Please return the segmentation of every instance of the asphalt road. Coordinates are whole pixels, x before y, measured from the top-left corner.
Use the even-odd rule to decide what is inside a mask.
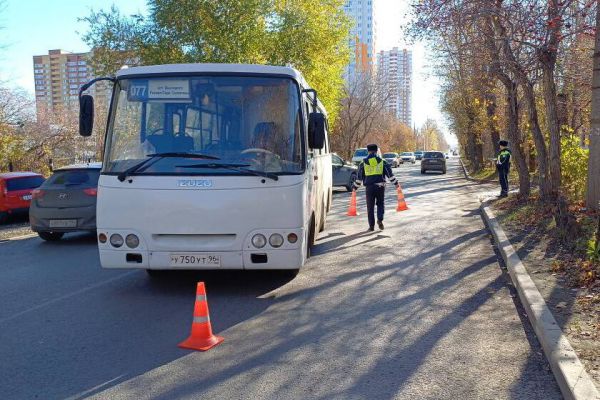
[[[478,186],[463,179],[456,161],[452,161],[447,175],[420,175],[419,164],[397,168],[410,210],[394,213],[395,193],[389,189],[385,232],[365,233],[364,191],[359,192],[360,218],[345,217],[349,194],[337,192],[326,230],[320,235],[314,256],[294,280],[272,272],[177,273],[159,281],[149,279],[144,271],[108,271],[100,269],[94,236],[73,235],[58,243],[45,243],[37,238],[0,242],[0,399],[53,399],[94,397],[100,399],[397,399],[560,399],[559,391],[535,337],[500,265],[478,212]],[[189,332],[197,280],[205,280],[214,331],[225,337],[226,342],[206,353],[185,351],[176,346]]]

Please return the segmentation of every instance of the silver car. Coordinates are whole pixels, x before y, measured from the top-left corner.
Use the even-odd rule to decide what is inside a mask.
[[[85,231],[96,231],[96,203],[98,182],[102,163],[90,163],[70,166],[54,170],[53,175],[49,178],[38,188],[32,192],[32,199],[29,211],[30,228],[43,239],[49,241],[60,240],[66,232]]]
[[[390,153],[385,153],[383,154],[383,158],[392,168],[396,168],[400,165],[399,157],[398,153],[392,152],[388,152]]]

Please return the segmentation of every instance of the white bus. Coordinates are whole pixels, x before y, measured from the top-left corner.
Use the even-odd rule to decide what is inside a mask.
[[[98,80],[111,80],[114,85],[105,139],[104,160],[98,187],[97,232],[101,265],[105,268],[144,268],[151,274],[161,270],[192,269],[286,269],[295,272],[305,263],[318,232],[324,229],[326,216],[332,202],[332,171],[325,110],[300,73],[293,68],[259,65],[209,64],[173,64],[121,69],[114,78],[96,78],[80,89],[80,134],[90,136],[93,125],[93,98],[82,93]]]

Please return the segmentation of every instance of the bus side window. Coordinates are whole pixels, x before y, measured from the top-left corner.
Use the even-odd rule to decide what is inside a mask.
[[[310,113],[311,108],[308,102],[306,100],[304,101],[305,109],[304,124],[306,129],[305,130],[307,134],[308,132],[308,121]],[[308,147],[308,141],[306,141],[307,145],[307,156],[310,160],[315,154],[315,150]]]

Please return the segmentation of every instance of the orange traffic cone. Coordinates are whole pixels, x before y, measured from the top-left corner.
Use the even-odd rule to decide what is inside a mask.
[[[397,198],[398,202],[396,210],[398,212],[406,210],[408,210],[407,204],[406,204],[402,190],[400,186],[398,186],[397,191]]]
[[[224,339],[221,337],[213,335],[210,320],[204,282],[198,282],[196,299],[194,309],[193,319],[190,337],[178,345],[178,347],[195,350],[206,351],[222,342]]]
[[[347,214],[347,216],[357,216],[359,215],[357,211],[357,199],[356,190],[353,190],[351,197],[350,205]]]

